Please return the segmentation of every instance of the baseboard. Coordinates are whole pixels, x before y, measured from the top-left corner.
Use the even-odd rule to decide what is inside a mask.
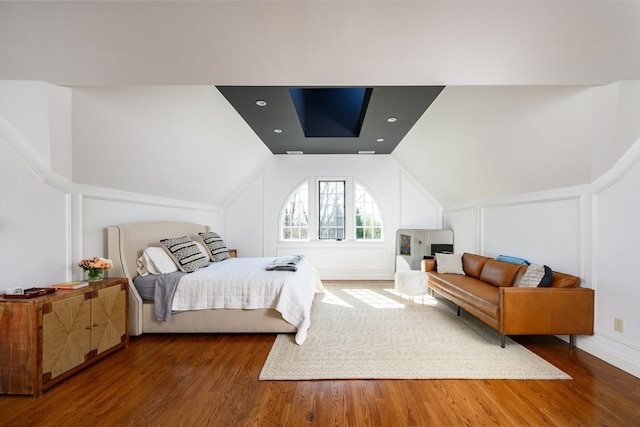
[[[622,355],[596,343],[589,337],[577,336],[577,347],[593,356],[598,358],[609,364],[626,372],[636,377],[640,378],[640,363],[638,359],[634,360],[632,358]]]

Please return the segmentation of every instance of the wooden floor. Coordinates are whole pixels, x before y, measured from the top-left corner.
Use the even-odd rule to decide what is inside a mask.
[[[553,337],[518,337],[518,341],[570,375],[574,379],[561,381],[497,380],[353,380],[319,381],[259,381],[258,376],[274,340],[274,335],[203,335],[147,335],[132,338],[128,348],[120,350],[53,387],[39,400],[21,396],[0,396],[0,425],[5,426],[425,426],[527,426],[631,426],[640,423],[640,380],[578,349],[570,350],[565,342]]]

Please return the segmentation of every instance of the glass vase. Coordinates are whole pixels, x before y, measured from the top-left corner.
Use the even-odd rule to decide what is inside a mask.
[[[89,269],[88,271],[87,269],[88,275],[88,281],[91,282],[99,281],[103,280],[104,276],[104,270],[102,269]]]

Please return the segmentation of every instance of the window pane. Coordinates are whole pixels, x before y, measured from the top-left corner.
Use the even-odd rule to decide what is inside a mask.
[[[345,192],[345,181],[319,181],[319,239],[344,239],[344,233]]]
[[[380,213],[376,203],[371,194],[356,182],[355,187],[355,213],[356,239],[363,240],[380,240],[382,237],[382,222]]]
[[[281,229],[282,240],[301,240],[308,239],[308,184],[306,181],[293,193],[285,205],[283,211]]]

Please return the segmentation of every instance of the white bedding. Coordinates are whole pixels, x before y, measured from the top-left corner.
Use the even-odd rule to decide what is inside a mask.
[[[310,323],[311,305],[316,292],[324,292],[324,288],[313,265],[305,259],[298,262],[298,272],[278,271],[266,271],[265,267],[275,258],[230,258],[220,262],[212,263],[207,267],[199,269],[182,277],[176,289],[172,307],[172,311],[185,311],[223,308],[236,309],[254,309],[265,308],[277,310],[286,321],[297,327],[295,339],[297,344],[301,344],[305,341]]]

